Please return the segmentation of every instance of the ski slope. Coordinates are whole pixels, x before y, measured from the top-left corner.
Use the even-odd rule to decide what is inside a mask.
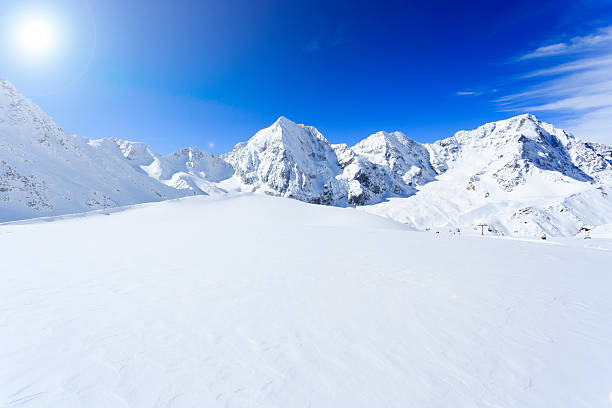
[[[473,407],[608,407],[612,385],[612,272],[612,241],[603,238],[542,241],[411,232],[404,225],[354,209],[310,205],[298,201],[255,195],[211,199],[200,196],[78,215],[0,224],[0,407]]]

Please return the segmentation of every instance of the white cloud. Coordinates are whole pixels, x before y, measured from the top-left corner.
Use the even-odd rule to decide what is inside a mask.
[[[612,64],[612,56],[605,55],[592,58],[588,58],[557,65],[549,68],[541,69],[524,74],[521,78],[529,78],[554,75],[584,70],[594,69],[595,68],[608,66]]]
[[[538,58],[548,56],[556,55],[567,52],[569,46],[565,43],[558,43],[550,45],[541,47],[521,57],[520,59],[525,59]]]
[[[477,96],[482,95],[482,92],[476,91],[460,91],[456,92],[457,97],[458,96]]]
[[[215,147],[215,143],[212,141],[208,143],[208,147],[209,149],[213,149]]]
[[[576,118],[570,119],[565,122],[565,126],[578,136],[585,135],[584,139],[588,139],[588,135],[593,135],[592,140],[597,141],[611,145],[612,139],[612,126],[611,122],[612,114],[612,106],[608,106],[603,108],[592,111]]]
[[[565,55],[562,62],[538,67],[511,80],[516,92],[501,96],[494,101],[500,110],[506,112],[545,112],[550,116],[555,117],[555,125],[568,129],[583,139],[612,144],[612,27],[606,27],[591,35],[573,38],[569,42],[540,47],[521,58],[522,60],[552,55]]]
[[[603,43],[612,41],[612,26],[607,26],[609,27],[602,28],[596,33],[585,36],[578,36],[570,39],[569,41],[542,46],[526,54],[518,59],[523,60],[561,55],[580,52],[588,50]]]

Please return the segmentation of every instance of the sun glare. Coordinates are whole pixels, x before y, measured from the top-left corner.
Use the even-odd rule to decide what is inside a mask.
[[[51,54],[58,47],[58,35],[57,28],[52,20],[43,16],[31,16],[23,19],[16,27],[16,37],[17,45],[21,52],[31,57],[42,57]]]

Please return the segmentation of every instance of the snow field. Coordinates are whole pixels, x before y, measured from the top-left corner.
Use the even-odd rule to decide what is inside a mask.
[[[210,407],[221,406],[236,407],[587,407],[606,406],[612,386],[612,352],[611,241],[602,239],[540,242],[412,232],[402,225],[352,209],[333,208],[256,195],[214,200],[196,197],[139,206],[108,214],[101,213],[43,221],[0,225],[1,278],[0,293],[0,407]]]

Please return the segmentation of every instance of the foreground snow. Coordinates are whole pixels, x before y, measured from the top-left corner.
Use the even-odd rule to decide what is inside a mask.
[[[568,239],[550,242],[429,234],[407,230],[404,226],[357,210],[310,205],[296,201],[259,196],[241,196],[217,201],[198,197],[137,206],[122,211],[0,225],[1,270],[0,301],[0,407],[216,407],[586,407],[607,406],[612,386],[612,307],[610,262],[612,258],[612,241]]]

